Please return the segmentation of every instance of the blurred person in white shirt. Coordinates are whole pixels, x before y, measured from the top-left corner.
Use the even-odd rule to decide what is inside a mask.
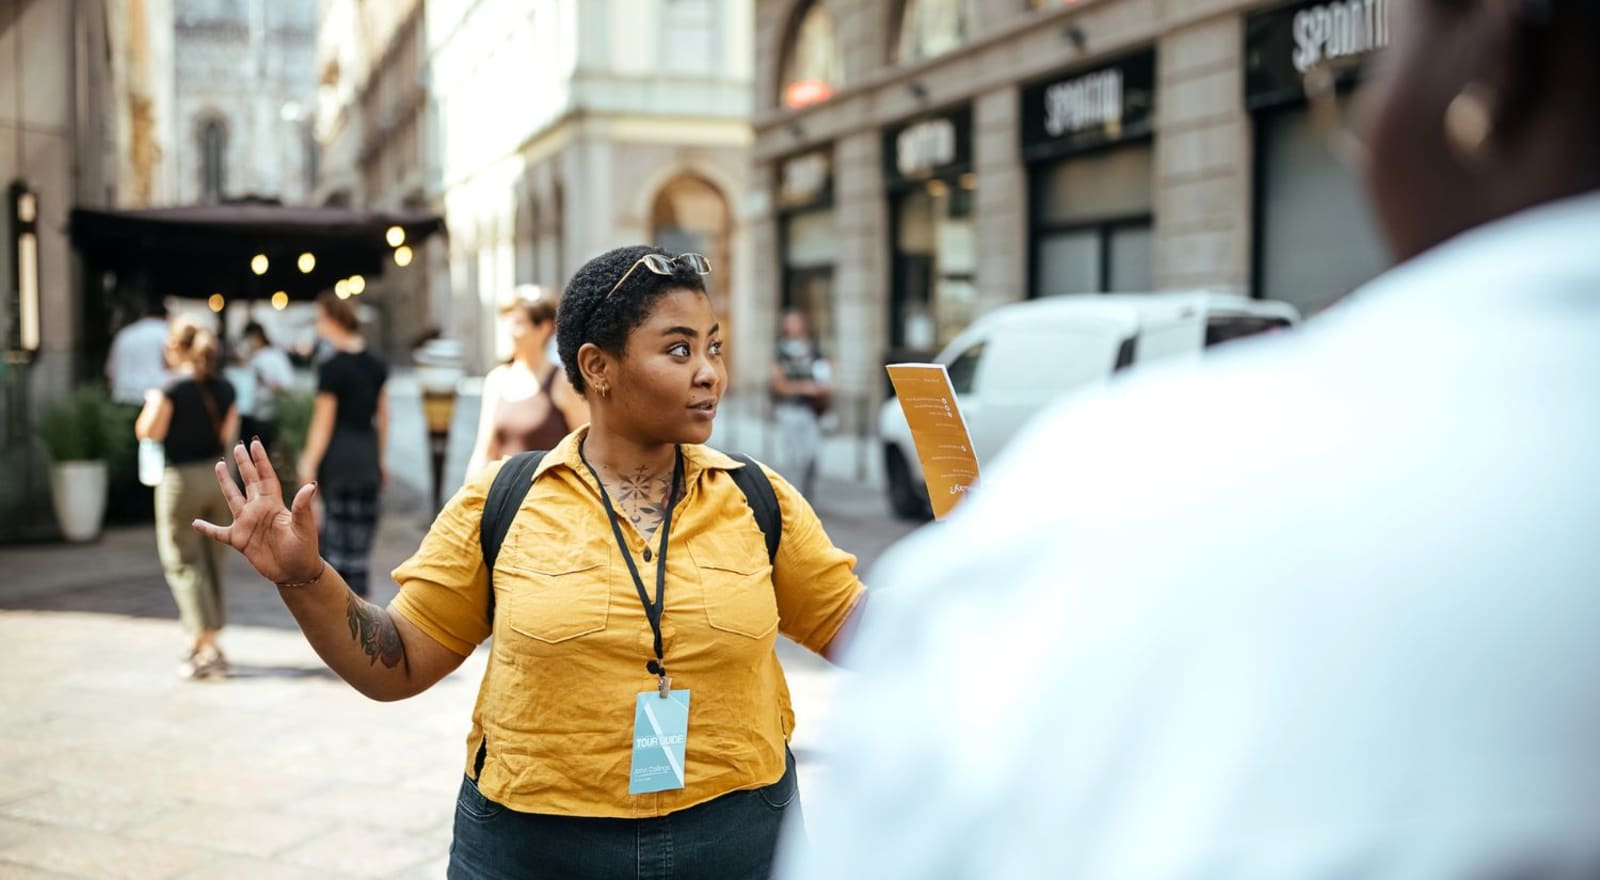
[[[163,389],[171,377],[165,359],[169,331],[167,308],[158,300],[149,306],[141,318],[125,326],[115,334],[108,354],[105,370],[113,403],[136,407],[143,407],[148,392]]]
[[[259,437],[270,451],[277,437],[277,400],[292,389],[294,381],[293,367],[286,353],[273,345],[263,326],[252,320],[245,326],[240,351],[246,369],[239,384],[239,405],[242,418],[241,433],[242,438]]]
[[[1591,0],[1404,0],[1391,6],[1392,35],[1356,113],[1369,191],[1399,266],[1298,332],[1236,345],[1201,364],[1136,375],[1121,385],[1058,405],[1029,428],[954,517],[897,547],[876,570],[874,610],[846,662],[863,670],[841,698],[826,788],[808,807],[809,847],[792,836],[784,878],[967,878],[1540,878],[1600,876],[1600,270],[1600,5]]]

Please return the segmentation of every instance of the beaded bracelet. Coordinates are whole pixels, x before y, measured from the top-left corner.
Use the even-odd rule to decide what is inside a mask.
[[[325,573],[327,565],[326,561],[319,557],[320,566],[318,572],[312,577],[303,580],[284,582],[275,582],[276,586],[281,589],[291,589],[307,587],[319,581]]]

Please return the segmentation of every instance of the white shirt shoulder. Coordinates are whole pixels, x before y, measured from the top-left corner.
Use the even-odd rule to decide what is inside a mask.
[[[1600,398],[1592,393],[1600,316],[1591,303],[1600,257],[1560,233],[1596,229],[1599,204],[1567,225],[1509,234],[1523,262],[1506,261],[1491,241],[1410,265],[1303,331],[1220,350],[1194,369],[1155,370],[1057,406],[1033,423],[948,522],[932,526],[887,554],[873,574],[874,604],[849,663],[863,672],[844,692],[831,738],[840,747],[808,824],[813,846],[791,848],[785,876],[1151,878],[1329,876],[1356,866],[1370,878],[1468,876],[1535,852],[1549,866],[1593,866],[1600,789],[1572,783],[1600,764],[1600,640],[1595,639],[1600,469]]]

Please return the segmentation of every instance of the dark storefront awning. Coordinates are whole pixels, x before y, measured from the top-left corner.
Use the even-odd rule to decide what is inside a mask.
[[[287,206],[273,202],[253,200],[218,204],[131,210],[73,209],[69,234],[90,269],[138,279],[152,296],[205,299],[218,292],[230,300],[267,299],[281,290],[292,300],[308,300],[345,278],[359,274],[370,282],[386,270],[397,271],[388,233],[395,226],[404,231],[404,245],[413,248],[444,228],[442,219],[431,214],[370,212],[338,207]],[[258,254],[267,256],[267,272],[258,276],[252,270],[252,261]],[[311,272],[301,272],[300,257],[307,252],[315,258]]]

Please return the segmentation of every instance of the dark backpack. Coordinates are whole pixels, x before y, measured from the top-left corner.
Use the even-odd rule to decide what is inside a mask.
[[[511,523],[531,487],[533,476],[546,453],[542,451],[520,453],[507,460],[493,480],[484,505],[480,527],[480,542],[486,569],[489,575],[488,616],[492,625],[494,614],[493,568]],[[781,509],[770,481],[759,465],[747,455],[729,454],[733,458],[746,466],[728,472],[742,492],[764,536],[769,563],[775,561],[782,533]]]

